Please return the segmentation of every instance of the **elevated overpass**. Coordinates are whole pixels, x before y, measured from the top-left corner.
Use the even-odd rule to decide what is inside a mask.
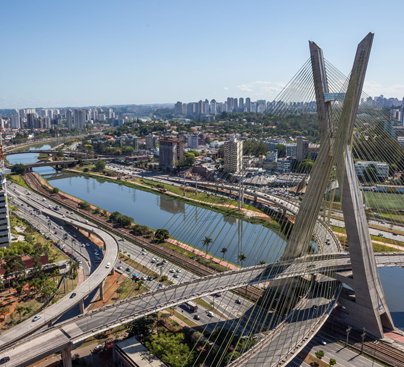
[[[95,271],[78,287],[73,291],[77,294],[74,298],[70,298],[70,294],[65,296],[55,304],[45,309],[42,314],[42,317],[34,323],[30,319],[16,326],[9,331],[0,335],[0,348],[21,339],[46,326],[50,327],[54,321],[55,321],[62,315],[78,304],[80,304],[80,311],[84,313],[84,307],[83,300],[99,286],[101,297],[103,294],[103,282],[110,272],[118,256],[118,244],[114,237],[106,231],[93,225],[74,220],[69,220],[69,224],[95,234],[104,242],[105,255],[102,261]],[[57,212],[47,209],[43,206],[33,201],[26,201],[24,197],[20,197],[26,204],[35,207],[40,210],[45,214],[65,223],[67,219]],[[111,268],[106,268],[107,263],[113,264]]]
[[[1,348],[2,354],[12,357],[9,366],[23,366],[31,364],[47,355],[63,350],[65,355],[73,345],[97,334],[148,315],[183,303],[187,301],[216,293],[230,290],[248,285],[252,285],[273,280],[332,271],[349,271],[351,267],[348,254],[335,254],[335,258],[331,259],[327,256],[311,256],[310,261],[303,259],[299,261],[256,266],[217,274],[170,286],[165,289],[161,289],[135,296],[89,312],[52,327],[39,334],[33,335],[10,346]],[[337,301],[340,289],[336,287],[335,292],[331,294],[329,299],[314,294],[306,300],[296,315],[297,310],[293,311],[294,319],[280,325],[282,330],[273,331],[271,339],[275,345],[279,342],[278,338],[284,338],[299,324],[298,330],[306,330],[304,334],[299,334],[292,339],[296,349],[307,337],[307,333],[324,321]],[[404,253],[381,253],[376,255],[377,267],[404,266]],[[310,309],[313,304],[321,305],[321,313],[311,314]],[[310,323],[302,328],[304,322]],[[280,355],[282,359],[288,358],[284,355]],[[30,353],[20,353],[24,350]]]

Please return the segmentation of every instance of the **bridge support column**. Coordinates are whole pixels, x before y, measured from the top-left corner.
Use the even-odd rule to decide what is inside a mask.
[[[104,300],[104,294],[103,287],[103,283],[102,281],[99,287],[100,296],[100,300]]]
[[[110,275],[114,275],[115,274],[115,270],[114,266],[111,270]]]
[[[72,352],[72,344],[70,343],[66,348],[61,351],[61,354],[63,363],[63,367],[72,367],[71,350]]]
[[[80,310],[80,314],[84,314],[84,300],[82,299],[79,303]]]
[[[52,321],[49,321],[47,325],[49,327],[53,326],[52,325]]]

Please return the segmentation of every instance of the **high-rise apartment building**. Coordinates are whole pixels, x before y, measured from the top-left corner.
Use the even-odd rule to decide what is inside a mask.
[[[72,112],[69,108],[67,111],[66,109],[66,122],[68,130],[72,130]]]
[[[183,116],[187,115],[187,104],[185,103],[183,103],[182,108],[182,115],[185,115]]]
[[[198,133],[193,134],[195,135],[190,135],[188,138],[188,148],[193,149],[198,149],[199,143],[199,138]]]
[[[51,120],[50,116],[46,116],[45,118],[44,116],[44,128],[46,129],[50,129],[51,127]]]
[[[242,168],[243,145],[242,141],[237,140],[237,138],[232,138],[232,139],[224,143],[224,168],[225,172],[236,173],[240,172]]]
[[[207,115],[210,113],[209,101],[206,99],[205,98],[204,107],[204,114]]]
[[[174,114],[177,116],[182,115],[182,102],[178,101],[175,105],[174,110]]]
[[[156,148],[158,142],[158,138],[157,136],[153,134],[150,134],[146,136],[146,148],[149,149],[156,149]]]
[[[40,115],[36,120],[35,123],[35,127],[39,129],[43,129],[43,119]]]
[[[135,152],[139,151],[139,140],[137,136],[133,136],[132,140],[132,144]]]
[[[14,129],[20,129],[21,127],[20,122],[20,118],[19,114],[15,114],[11,116],[11,128]]]
[[[85,110],[81,109],[75,109],[74,112],[74,125],[76,130],[83,130],[85,126],[85,119],[86,113],[85,115]]]
[[[217,111],[216,100],[214,99],[212,99],[210,103],[210,114],[216,115]]]
[[[31,129],[34,128],[35,128],[35,114],[33,113],[28,113],[27,116],[27,128]]]
[[[244,100],[241,96],[241,98],[239,98],[239,102],[238,109],[239,112],[244,112]]]
[[[302,136],[298,136],[297,138],[296,155],[296,159],[299,163],[300,162],[307,157],[308,153],[309,142],[306,140],[304,140]]]
[[[246,98],[246,102],[245,106],[247,110],[247,112],[251,112],[251,100],[248,96],[248,98]]]
[[[184,142],[183,138],[179,137],[168,136],[164,136],[159,139],[159,162],[160,166],[170,169],[175,168],[178,162],[182,162],[184,159]]]

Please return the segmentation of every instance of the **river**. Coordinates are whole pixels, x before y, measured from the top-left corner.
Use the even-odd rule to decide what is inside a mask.
[[[155,229],[160,228],[167,228],[171,235],[182,241],[204,250],[202,240],[207,236],[213,240],[208,252],[218,257],[222,256],[220,250],[224,247],[229,249],[223,258],[237,264],[237,254],[243,252],[247,257],[244,266],[254,265],[263,260],[270,263],[276,261],[281,255],[286,243],[282,237],[273,231],[259,225],[255,225],[232,217],[228,217],[206,209],[199,208],[165,196],[142,191],[100,179],[90,178],[74,174],[56,172],[52,167],[39,167],[34,170],[44,176],[52,186],[56,187],[65,192],[109,211],[118,211],[133,218],[136,223],[143,224]],[[386,299],[396,327],[404,331],[404,268],[379,268],[379,273],[385,294]],[[37,161],[38,153],[25,153],[7,157],[10,163],[31,163]],[[49,149],[58,143],[41,145],[31,149]]]

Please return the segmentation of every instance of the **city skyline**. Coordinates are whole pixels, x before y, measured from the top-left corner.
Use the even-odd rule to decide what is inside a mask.
[[[394,34],[400,34],[404,25],[390,20],[390,8],[372,7],[369,2],[359,1],[354,4],[342,0],[340,7],[322,3],[315,13],[309,7],[296,1],[286,4],[257,1],[247,6],[242,2],[223,1],[220,6],[209,0],[205,5],[206,12],[200,10],[197,5],[182,1],[149,3],[140,3],[122,0],[115,4],[104,1],[80,3],[76,1],[63,4],[38,1],[34,5],[28,1],[17,4],[4,1],[0,8],[4,17],[3,29],[9,30],[0,36],[4,56],[0,73],[3,87],[0,92],[0,108],[26,108],[38,106],[44,107],[174,103],[178,100],[198,100],[199,95],[209,95],[211,99],[224,100],[228,94],[267,100],[273,99],[291,77],[307,59],[307,41],[313,39],[319,44],[333,43],[327,51],[330,61],[345,73],[350,67],[350,56],[355,45],[351,40],[370,30],[376,32],[374,48],[374,66],[370,68],[364,88],[367,94],[401,98],[404,94],[403,73],[398,62],[402,52],[396,45]],[[394,1],[395,10],[399,13],[404,7],[402,3]],[[347,5],[353,10],[347,14],[343,9]],[[395,57],[384,57],[393,49]],[[340,27],[340,19],[345,19],[346,26]],[[206,48],[199,47],[206,42],[210,45]],[[332,6],[333,18],[328,17]]]

